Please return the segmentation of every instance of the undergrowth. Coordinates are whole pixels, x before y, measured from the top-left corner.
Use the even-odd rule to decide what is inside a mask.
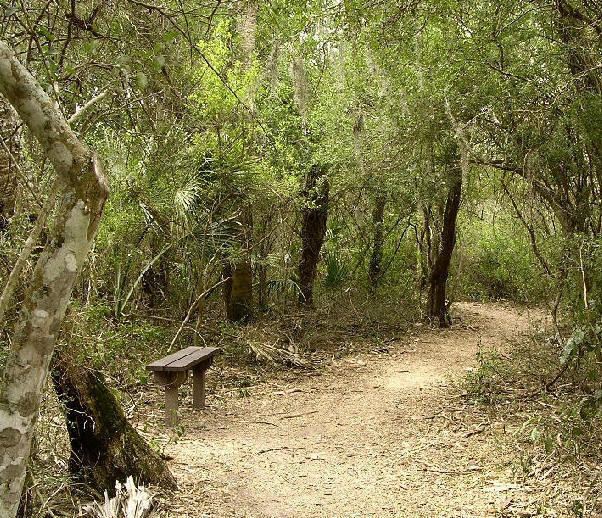
[[[176,350],[192,345],[220,347],[221,352],[208,379],[209,393],[248,398],[251,388],[271,376],[282,376],[316,370],[335,359],[386,343],[402,336],[419,315],[413,303],[401,304],[391,296],[383,297],[357,289],[335,294],[327,291],[320,294],[318,309],[302,310],[294,304],[273,309],[257,315],[254,321],[242,327],[225,323],[218,313],[222,309],[211,305],[201,319],[180,329],[182,318],[157,311],[145,314],[141,312],[115,319],[112,307],[101,303],[71,306],[59,346],[65,352],[76,356],[81,364],[102,371],[128,416],[141,425],[139,430],[151,443],[157,432],[135,418],[160,404],[156,399],[159,393],[145,368],[148,363]],[[76,486],[71,485],[68,473],[69,444],[62,409],[49,383],[36,430],[37,446],[32,457],[36,475],[32,489],[36,507],[31,517],[69,516],[87,496]],[[162,444],[152,444],[160,452]],[[182,392],[191,389],[185,385]]]
[[[488,409],[495,417],[507,423],[508,430],[518,449],[516,475],[527,482],[534,477],[546,477],[555,471],[577,480],[583,489],[583,498],[570,503],[571,517],[600,516],[602,509],[599,466],[602,462],[602,409],[600,403],[602,384],[602,371],[595,355],[585,355],[572,359],[568,366],[562,362],[562,348],[556,340],[550,339],[544,334],[535,334],[509,343],[503,352],[496,350],[480,350],[478,356],[478,367],[468,374],[463,383],[464,396],[474,404]]]

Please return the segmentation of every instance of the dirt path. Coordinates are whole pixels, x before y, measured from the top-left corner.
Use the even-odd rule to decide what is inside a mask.
[[[493,347],[538,323],[532,314],[496,305],[460,304],[456,311],[461,315],[461,324],[444,331],[425,330],[407,341],[390,345],[388,353],[359,355],[334,363],[320,376],[303,377],[290,386],[266,387],[246,398],[232,398],[204,415],[185,417],[185,435],[165,449],[182,489],[163,516],[193,517],[465,517],[500,516],[511,495],[523,489],[514,483],[510,460],[495,438],[497,424],[463,416],[461,399],[450,397],[449,383],[475,364],[475,354],[480,346]]]

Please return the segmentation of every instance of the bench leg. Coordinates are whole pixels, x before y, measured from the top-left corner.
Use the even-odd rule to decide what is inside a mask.
[[[194,368],[193,371],[193,407],[197,409],[205,409],[205,368]]]
[[[179,386],[187,379],[187,372],[155,372],[155,380],[157,384],[164,387],[165,395],[165,421],[168,426],[175,426],[178,422],[178,392]]]

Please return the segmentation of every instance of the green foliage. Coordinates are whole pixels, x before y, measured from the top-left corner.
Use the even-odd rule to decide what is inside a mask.
[[[540,267],[536,262],[527,236],[518,227],[518,222],[499,216],[493,224],[489,219],[483,220],[478,219],[464,220],[461,230],[455,269],[456,275],[453,284],[456,290],[456,296],[467,297],[477,300],[493,300],[502,299],[533,303],[544,302],[549,294],[548,289],[549,283]]]
[[[323,282],[324,286],[328,288],[333,288],[340,287],[349,276],[349,270],[348,261],[339,251],[335,250],[327,253],[324,259],[325,267],[325,274]]]
[[[499,352],[495,350],[488,350],[481,347],[477,354],[477,367],[469,372],[465,378],[463,387],[470,397],[479,403],[492,405],[496,403],[503,397],[499,390],[499,382],[511,374],[511,365],[503,360]]]
[[[83,364],[110,374],[120,387],[125,388],[149,382],[149,375],[144,366],[166,353],[174,331],[157,321],[145,320],[138,318],[126,321],[115,321],[112,316],[112,307],[100,304],[73,307],[69,316],[63,347],[67,347],[71,354],[75,353],[78,359]]]

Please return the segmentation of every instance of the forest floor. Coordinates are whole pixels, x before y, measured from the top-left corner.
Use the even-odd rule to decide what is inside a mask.
[[[207,410],[198,414],[185,405],[180,410],[183,422],[177,439],[167,433],[160,438],[180,487],[178,493],[161,501],[160,517],[395,517],[576,516],[567,510],[581,497],[571,478],[525,462],[514,438],[525,420],[498,418],[486,408],[467,401],[460,382],[466,374],[477,366],[477,352],[482,348],[505,348],[508,340],[542,326],[542,313],[502,305],[465,303],[453,306],[460,318],[450,330],[419,329],[395,343],[333,361],[317,372],[303,372],[284,378],[276,376],[250,389],[246,397],[213,398]],[[163,430],[159,412],[153,416],[158,428]]]

